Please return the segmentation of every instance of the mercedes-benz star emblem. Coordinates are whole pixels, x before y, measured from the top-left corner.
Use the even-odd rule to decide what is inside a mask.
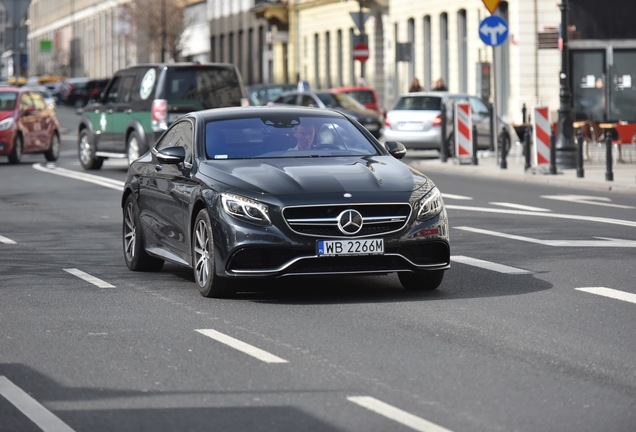
[[[338,217],[338,227],[340,231],[344,234],[349,235],[353,235],[359,232],[362,228],[363,224],[363,220],[362,216],[358,211],[349,209],[342,212]]]

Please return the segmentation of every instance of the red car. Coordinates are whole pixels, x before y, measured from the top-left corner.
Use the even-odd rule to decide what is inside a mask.
[[[340,87],[332,88],[331,90],[339,93],[343,93],[347,94],[367,108],[376,111],[378,114],[383,115],[382,108],[381,108],[377,94],[374,89],[370,87],[360,86],[352,86],[350,87]]]
[[[32,153],[43,153],[47,161],[54,161],[58,159],[61,145],[58,119],[54,108],[47,104],[41,93],[32,89],[7,86],[0,88],[0,156],[8,156],[9,163],[18,164],[23,154]]]

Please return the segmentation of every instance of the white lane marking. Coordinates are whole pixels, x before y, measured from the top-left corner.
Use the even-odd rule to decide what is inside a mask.
[[[105,177],[88,174],[57,167],[52,164],[44,166],[38,163],[36,163],[31,166],[37,170],[71,178],[99,185],[117,190],[122,191],[124,187],[124,182],[118,180],[110,179]]]
[[[442,193],[442,195],[443,199],[447,199],[466,200],[471,200],[474,198],[470,197],[461,195],[450,194],[446,193]]]
[[[108,283],[89,274],[77,269],[63,269],[67,272],[88,282],[100,288],[115,288],[115,286]]]
[[[620,205],[611,203],[610,199],[606,197],[602,197],[585,195],[542,195],[541,198],[571,202],[585,204],[601,206],[613,207],[618,208],[636,208],[632,206]]]
[[[196,331],[204,335],[233,348],[267,363],[288,363],[288,361],[248,344],[212,329],[196,329]]]
[[[542,212],[532,212],[517,210],[500,209],[481,207],[462,206],[452,205],[446,205],[447,209],[481,212],[486,213],[492,213],[518,215],[564,219],[568,219],[589,222],[594,222],[632,227],[636,227],[636,221],[632,221],[597,217],[565,214]]]
[[[456,262],[477,267],[502,273],[509,274],[531,274],[534,272],[523,269],[517,268],[479,259],[463,256],[451,256],[451,262]]]
[[[520,210],[534,211],[541,212],[549,212],[552,210],[537,207],[522,205],[513,203],[501,202],[490,202],[490,204],[505,207],[514,208]]]
[[[0,394],[12,404],[21,412],[40,428],[43,432],[73,432],[75,431],[49,411],[29,395],[5,377],[0,375]]]
[[[6,244],[16,244],[16,242],[8,238],[1,235],[0,236],[0,242]]]
[[[575,288],[577,290],[611,298],[628,302],[635,303],[636,305],[636,294],[626,292],[609,288],[603,287],[585,287],[583,288]]]
[[[346,398],[352,402],[357,404],[362,407],[388,418],[419,432],[451,432],[451,431],[427,420],[409,413],[372,397],[366,396],[350,396]]]
[[[555,247],[611,247],[632,248],[636,248],[636,241],[630,240],[609,238],[605,237],[593,237],[598,240],[543,240],[527,237],[502,233],[494,231],[469,227],[454,227],[456,229],[515,240]]]

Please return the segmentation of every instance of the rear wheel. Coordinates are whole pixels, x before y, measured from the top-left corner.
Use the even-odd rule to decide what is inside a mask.
[[[136,132],[132,132],[129,136],[127,144],[127,153],[128,165],[130,165],[134,160],[138,159],[141,155],[141,142],[139,137]]]
[[[207,210],[202,208],[197,215],[192,236],[192,249],[193,267],[195,282],[201,294],[205,297],[210,297],[221,298],[230,296],[233,293],[228,279],[217,276],[215,270],[215,260],[214,245],[211,221]]]
[[[137,204],[134,199],[133,195],[129,195],[126,200],[123,213],[122,239],[124,256],[126,264],[130,270],[137,271],[159,271],[163,266],[164,260],[148,255],[144,249],[144,241],[139,219],[139,212]]]
[[[96,170],[101,169],[104,159],[96,156],[96,150],[89,133],[86,129],[80,131],[78,138],[78,155],[80,163],[85,170]]]
[[[13,144],[12,152],[8,155],[9,163],[16,164],[20,162],[22,154],[23,148],[23,140],[21,134],[16,134]]]
[[[400,282],[405,289],[411,291],[429,291],[437,289],[443,280],[444,274],[444,270],[435,270],[433,271],[428,271],[413,273],[398,273],[398,275]]]
[[[61,146],[59,137],[57,133],[54,133],[51,138],[49,148],[44,155],[47,161],[52,162],[57,160],[59,156]]]

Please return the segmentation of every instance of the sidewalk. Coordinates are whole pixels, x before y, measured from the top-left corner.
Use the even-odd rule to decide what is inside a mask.
[[[598,145],[588,151],[588,157],[583,160],[582,178],[576,167],[571,169],[564,169],[557,166],[556,174],[550,174],[550,165],[526,168],[526,162],[523,153],[523,146],[519,143],[514,143],[510,152],[506,159],[507,168],[502,168],[495,153],[487,151],[479,151],[476,165],[472,164],[471,158],[460,161],[451,157],[444,163],[439,157],[410,160],[410,163],[417,169],[425,173],[444,172],[451,172],[459,175],[474,176],[486,176],[516,181],[546,183],[597,191],[608,190],[615,192],[633,193],[636,201],[636,145],[623,146],[622,151],[623,162],[614,162],[611,167],[611,174],[612,180],[608,180],[608,173],[605,155],[605,145]],[[406,156],[416,158],[425,153],[414,151],[408,151]]]

